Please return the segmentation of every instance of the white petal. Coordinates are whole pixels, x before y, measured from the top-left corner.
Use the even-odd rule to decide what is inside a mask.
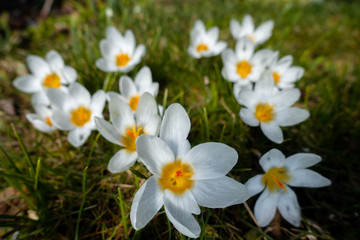
[[[109,39],[112,43],[118,45],[116,46],[121,46],[123,43],[123,38],[121,34],[116,28],[112,26],[108,26],[106,30],[106,38]]]
[[[192,32],[198,32],[202,33],[206,31],[205,25],[204,24],[201,20],[197,20],[194,24],[194,26]]]
[[[174,161],[175,157],[173,153],[166,143],[161,139],[157,137],[143,134],[137,138],[136,144],[137,146],[137,152],[139,157],[144,164],[149,170],[152,173],[157,176],[161,176],[161,171],[164,164]]]
[[[138,93],[138,91],[135,84],[131,79],[130,77],[126,76],[122,76],[119,81],[119,86],[120,92],[125,98],[129,99],[132,97],[137,95]]]
[[[231,67],[224,67],[221,73],[224,79],[228,81],[233,82],[239,81],[239,84],[241,80],[245,86],[248,82],[244,82],[242,78],[237,73],[235,69]]]
[[[265,187],[262,181],[262,177],[265,175],[260,174],[249,179],[245,184],[245,185],[247,188],[249,193],[249,197],[251,197],[259,193],[264,190]]]
[[[288,108],[281,111],[277,112],[276,116],[276,120],[279,125],[282,126],[292,126],[302,122],[306,120],[309,116],[310,115],[308,110],[292,107],[293,108]]]
[[[281,77],[281,79],[280,83],[287,84],[293,83],[303,77],[304,73],[304,68],[296,66],[293,66],[291,67],[285,71]]]
[[[228,177],[225,176],[220,178],[215,179],[197,180],[194,187],[191,191],[196,199],[197,203],[202,206],[210,208],[224,208],[232,205],[239,204],[245,202],[249,198],[249,194],[246,187],[242,184]]]
[[[194,46],[190,46],[189,45],[188,50],[189,55],[197,59],[201,57],[201,56],[196,50]]]
[[[285,72],[285,70],[289,68],[292,63],[293,59],[294,58],[290,55],[288,55],[283,57],[278,61],[276,69],[281,73]]]
[[[215,41],[216,43],[219,37],[219,28],[217,27],[213,27],[208,30],[206,36],[207,34],[208,41],[210,46],[214,45]]]
[[[43,87],[41,83],[41,79],[40,78],[33,75],[24,75],[26,76],[21,76],[16,78],[13,82],[14,87],[15,87],[19,90],[26,93],[33,93],[38,92],[43,90]]]
[[[270,94],[273,92],[274,88],[274,82],[272,78],[267,75],[263,75],[261,79],[255,84],[255,88],[254,89],[257,95],[262,96],[269,96],[269,92]]]
[[[102,117],[102,113],[105,105],[106,99],[106,93],[102,90],[98,90],[92,95],[91,102],[91,109],[93,113],[93,114],[97,115],[101,115]]]
[[[146,51],[146,49],[144,45],[143,44],[139,44],[136,48],[132,57],[132,61],[133,61],[135,65],[139,63],[141,60],[141,59],[144,55]]]
[[[53,126],[50,126],[47,124],[41,119],[39,117],[37,114],[26,114],[26,118],[27,118],[29,122],[31,122],[34,127],[38,130],[42,132],[48,133],[52,132],[57,129]]]
[[[270,38],[272,34],[272,30],[274,25],[274,22],[271,20],[270,20],[263,23],[259,26],[258,27],[255,32],[254,37],[256,41],[256,44],[261,44],[263,43]]]
[[[257,96],[253,91],[244,89],[246,90],[241,91],[237,97],[236,99],[238,103],[248,108],[249,109],[255,109],[255,104],[256,104],[258,100],[257,101]]]
[[[242,34],[247,34],[245,35],[252,34],[254,31],[254,24],[251,16],[249,15],[245,15],[242,22]]]
[[[224,64],[225,65],[235,65],[237,61],[237,59],[233,50],[229,49],[227,49],[222,53],[221,57]]]
[[[47,106],[50,105],[50,100],[47,96],[46,91],[42,91],[34,93],[31,97],[31,102],[33,106],[36,105],[43,105]]]
[[[289,171],[300,169],[307,168],[316,164],[320,162],[321,161],[321,157],[315,154],[309,153],[297,153],[299,154],[295,154],[287,158],[285,162],[285,165]]]
[[[201,211],[196,200],[191,191],[188,190],[181,194],[175,194],[170,191],[171,190],[166,189],[164,192],[164,204],[166,208],[167,203],[171,202],[174,205],[179,208],[183,211],[197,215],[201,213]]]
[[[223,41],[220,41],[216,43],[213,47],[212,52],[213,50],[213,55],[217,55],[224,51],[226,49],[227,45],[227,43]]]
[[[72,130],[71,130],[68,135],[68,141],[75,147],[79,147],[84,144],[86,140],[87,140],[91,133],[91,130],[90,130],[86,128],[76,128]]]
[[[62,130],[72,130],[74,127],[70,121],[70,115],[58,109],[56,109],[53,111],[52,118],[53,124],[58,128]]]
[[[207,143],[199,144],[193,148],[185,155],[183,160],[190,163],[194,168],[194,174],[193,179],[212,179],[222,177],[226,175],[235,165],[238,159],[238,155],[236,151],[232,148],[222,143],[217,143],[209,142]]]
[[[187,138],[190,131],[190,125],[191,125],[189,117],[184,108],[178,103],[174,103],[169,106],[165,111],[160,131],[160,138],[164,140],[169,146],[172,150],[176,157],[178,153],[179,144]]]
[[[250,126],[254,127],[259,126],[259,122],[255,116],[253,112],[246,108],[242,108],[240,111],[240,116],[243,121]]]
[[[68,92],[71,97],[73,101],[79,105],[89,106],[91,102],[91,96],[87,89],[82,85],[76,82],[75,82],[71,84],[68,89]]]
[[[283,218],[296,227],[300,226],[301,217],[300,208],[296,195],[293,190],[286,186],[287,192],[282,191],[281,195],[279,197],[278,204],[278,208]]]
[[[155,215],[159,211],[163,204],[163,194],[159,187],[157,183],[157,179],[152,175],[140,188],[136,194],[133,200],[131,207],[130,217],[132,225],[134,229],[138,230],[144,227]]]
[[[105,120],[101,118],[97,117],[94,118],[96,128],[104,138],[113,143],[117,145],[121,145],[120,140],[121,137],[117,130],[114,127],[114,126]]]
[[[152,77],[150,68],[146,66],[143,66],[137,74],[134,80],[135,83],[140,93],[144,93],[144,92],[148,91],[152,93],[152,91],[150,91],[152,83]]]
[[[241,29],[241,25],[240,24],[237,20],[233,19],[231,19],[230,22],[230,27],[231,33],[234,39],[238,40],[239,38],[240,33]]]
[[[279,144],[283,142],[283,140],[284,140],[282,131],[278,124],[275,122],[265,123],[261,122],[260,125],[262,131],[267,138],[272,141]]]
[[[284,89],[286,90],[279,91],[276,95],[271,98],[271,103],[275,105],[276,107],[276,109],[281,110],[289,107],[293,105],[300,97],[300,93],[299,89]]]
[[[321,187],[328,186],[332,183],[329,179],[324,177],[318,173],[314,171],[307,169],[295,169],[297,170],[290,171],[289,174],[291,177],[289,184],[290,186],[299,187],[305,187],[316,188]]]
[[[161,118],[158,114],[151,116],[148,121],[144,126],[144,129],[145,133],[149,135],[153,135],[158,136],[160,128]]]
[[[135,115],[137,122],[138,125],[145,126],[153,115],[156,115],[158,111],[157,109],[157,105],[155,101],[154,96],[147,92],[140,97],[137,107]]]
[[[118,71],[118,70],[117,66],[116,66],[114,61],[110,61],[106,59],[102,58],[99,59],[95,61],[97,62],[95,63],[96,67],[105,72],[114,72]]]
[[[64,77],[66,81],[66,83],[69,83],[70,84],[75,81],[77,77],[77,73],[75,69],[74,68],[69,66],[65,66],[61,71],[61,72]]]
[[[53,50],[52,50],[48,52],[46,56],[46,60],[47,60],[52,71],[58,71],[65,67],[64,61],[60,54],[57,51]]]
[[[196,238],[200,235],[201,230],[199,225],[193,215],[187,211],[184,211],[183,208],[176,205],[171,201],[168,199],[164,197],[164,203],[165,211],[169,219],[177,230],[183,234],[189,237]]]
[[[253,54],[255,46],[254,45],[250,39],[246,38],[242,38],[236,42],[235,51],[237,59],[242,60],[249,60]]]
[[[264,227],[268,225],[274,217],[275,215],[278,203],[279,194],[275,193],[271,193],[265,189],[265,190],[260,196],[256,202],[254,209],[254,211],[255,217],[261,227]]]
[[[125,34],[124,35],[124,44],[126,47],[126,52],[127,52],[131,55],[133,54],[135,47],[136,43],[134,34],[133,33],[131,30],[126,30]]]
[[[44,59],[38,56],[34,55],[29,55],[27,58],[27,65],[31,73],[41,78],[45,77],[45,76],[51,72],[48,64]]]
[[[103,39],[102,41],[101,39],[99,46],[100,44],[100,51],[102,55],[105,59],[110,60],[114,59],[116,55],[119,51],[120,50],[119,47],[109,40],[105,39]]]
[[[260,66],[264,68],[270,65],[273,60],[276,53],[276,52],[273,51],[269,49],[263,49],[256,51],[256,52],[251,60],[251,62],[255,65]]]
[[[136,152],[130,152],[125,149],[121,149],[111,158],[108,164],[108,170],[112,173],[119,173],[124,171],[130,168],[135,162],[137,158],[138,157]]]
[[[125,132],[127,128],[132,127],[135,123],[134,113],[133,112],[127,103],[123,102],[120,98],[112,96],[110,96],[109,102],[109,106],[110,118],[113,125],[119,132],[119,133],[123,133]]]
[[[155,82],[151,84],[151,87],[149,92],[153,94],[154,97],[155,95],[155,98],[158,94],[159,87],[159,83]]]
[[[283,167],[285,163],[285,157],[283,153],[277,149],[271,149],[271,150],[264,154],[259,161],[260,164],[265,172],[266,172],[270,169],[276,167]]]
[[[244,91],[251,90],[252,90],[252,85],[253,84],[249,83],[245,85],[241,83],[243,82],[239,81],[237,82],[235,82],[233,86],[233,91],[234,97],[237,99],[238,98],[240,93]]]
[[[54,107],[62,110],[65,111],[69,110],[69,109],[71,105],[71,101],[69,98],[69,96],[62,91],[58,89],[57,89],[49,88],[51,89],[47,89],[46,94],[51,103]],[[39,96],[39,98],[35,101],[41,101],[42,98],[43,100],[43,97]]]

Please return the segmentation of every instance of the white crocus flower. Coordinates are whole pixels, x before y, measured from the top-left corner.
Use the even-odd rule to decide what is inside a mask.
[[[306,168],[314,165],[321,161],[321,157],[317,155],[309,153],[299,153],[286,158],[278,149],[272,149],[261,157],[259,162],[265,173],[257,175],[249,179],[245,184],[249,191],[251,197],[263,191],[262,193],[256,202],[254,211],[256,219],[261,227],[264,227],[268,225],[274,217],[277,209],[278,209],[283,218],[293,225],[299,228],[301,219],[300,207],[295,192],[288,186],[297,187],[307,187],[314,188],[327,186],[331,184],[330,180],[315,172]]]
[[[74,68],[65,65],[63,59],[59,53],[54,50],[50,50],[46,55],[45,59],[35,55],[29,55],[26,60],[27,60],[27,65],[31,73],[28,75],[18,77],[14,80],[13,85],[18,89],[26,93],[33,93],[32,102],[35,106],[35,104],[49,105],[49,101],[46,95],[45,91],[50,88],[60,89],[64,89],[69,84],[75,81],[77,77],[77,74]]]
[[[304,68],[297,66],[291,66],[293,59],[291,55],[289,55],[285,56],[278,60],[278,53],[276,53],[276,57],[272,63],[273,64],[270,64],[269,70],[272,74],[273,79],[276,87],[280,89],[283,89],[294,88],[295,84],[294,83],[300,79],[304,74]]]
[[[52,115],[53,109],[43,105],[36,105],[32,106],[34,107],[36,113],[30,113],[26,114],[26,117],[32,124],[36,129],[42,132],[48,133],[52,132],[57,129],[56,128],[53,123],[52,119]]]
[[[272,30],[275,23],[271,20],[267,21],[263,23],[255,29],[255,27],[251,16],[250,15],[246,15],[243,19],[242,23],[240,24],[237,20],[233,19],[230,22],[230,29],[233,37],[237,40],[242,39],[240,38],[246,37],[248,38],[256,45],[262,44],[270,38],[272,34]]]
[[[255,47],[253,43],[247,38],[242,38],[236,42],[235,52],[231,49],[225,50],[222,54],[222,58],[224,66],[222,70],[222,75],[225,79],[238,85],[242,87],[248,87],[251,82],[257,82],[264,70],[270,63],[273,57],[273,51],[266,49],[260,50],[254,53]]]
[[[96,61],[96,66],[100,69],[105,72],[123,72],[125,73],[130,71],[138,64],[145,53],[145,46],[141,44],[136,47],[136,41],[133,32],[130,30],[126,30],[124,37],[115,27],[109,26],[106,30],[106,39],[100,40],[100,50],[103,57]]]
[[[255,84],[254,91],[250,90],[245,90],[240,92],[237,98],[238,102],[245,107],[240,110],[240,118],[247,124],[254,127],[260,125],[261,129],[267,138],[274,142],[279,143],[283,142],[283,134],[280,126],[291,126],[299,123],[305,120],[309,117],[309,111],[295,107],[291,107],[300,97],[300,91],[297,89],[287,89],[280,91],[275,91],[274,82],[269,74],[264,74],[261,80]]]
[[[159,85],[157,82],[153,82],[150,68],[146,66],[141,68],[135,77],[134,82],[130,77],[126,76],[122,76],[119,81],[119,88],[120,94],[115,92],[108,92],[108,97],[111,98],[117,97],[127,103],[134,112],[136,111],[140,96],[147,92],[151,94],[156,97],[158,93]]]
[[[188,48],[188,52],[192,57],[196,58],[216,56],[217,55],[224,51],[227,45],[226,41],[218,41],[219,35],[219,27],[213,27],[206,31],[205,25],[201,20],[197,20],[195,23],[190,36],[191,45]]]
[[[224,144],[211,142],[197,145],[191,149],[187,139],[190,129],[190,120],[184,108],[178,104],[171,104],[165,112],[160,132],[160,137],[145,135],[140,136],[137,141],[137,151],[141,160],[153,175],[143,184],[135,195],[131,208],[130,216],[133,227],[137,230],[143,228],[154,216],[163,205],[167,216],[178,231],[189,237],[195,238],[199,236],[201,229],[195,218],[192,214],[200,214],[200,209],[198,205],[211,208],[224,208],[231,205],[242,203],[248,199],[248,193],[245,186],[225,175],[234,167],[238,158],[237,152],[232,148]]]
[[[102,117],[102,114],[106,99],[106,95],[103,90],[99,90],[91,96],[87,89],[80,84],[75,82],[70,85],[67,92],[60,91],[56,89],[47,89],[47,95],[51,103],[54,108],[52,116],[53,123],[61,130],[70,131],[68,135],[68,140],[73,146],[78,147],[82,145],[87,139],[91,133],[91,131],[95,129],[94,116]]]
[[[154,97],[149,93],[145,93],[140,97],[135,114],[127,104],[116,97],[110,97],[109,104],[110,119],[112,123],[100,118],[96,118],[95,121],[96,127],[103,137],[114,144],[124,147],[116,153],[110,160],[108,166],[109,172],[116,173],[122,172],[130,168],[134,164],[138,157],[136,143],[137,138],[142,134],[157,135],[158,133],[161,119],[157,112],[157,106]]]

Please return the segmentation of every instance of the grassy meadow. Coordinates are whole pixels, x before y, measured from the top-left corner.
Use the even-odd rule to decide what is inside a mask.
[[[19,239],[150,239],[186,239],[168,221],[163,208],[143,229],[136,231],[132,228],[129,215],[132,200],[136,191],[150,174],[144,166],[137,164],[124,173],[112,174],[107,170],[108,161],[119,148],[94,131],[83,146],[76,148],[67,143],[66,132],[56,131],[48,135],[37,131],[24,116],[33,111],[29,95],[16,90],[12,84],[14,78],[28,73],[25,56],[32,54],[44,57],[50,49],[58,50],[67,64],[75,68],[80,82],[92,93],[99,89],[118,91],[118,80],[122,73],[107,74],[96,68],[95,61],[101,57],[99,43],[105,36],[106,26],[113,25],[123,34],[127,28],[134,32],[137,44],[142,43],[147,47],[143,61],[127,74],[133,78],[141,67],[146,65],[150,67],[154,81],[160,84],[157,102],[166,106],[175,102],[182,104],[187,111],[191,120],[190,142],[192,146],[209,141],[226,143],[239,153],[239,161],[229,175],[242,183],[262,172],[258,161],[260,156],[273,148],[278,148],[287,156],[301,152],[310,152],[321,156],[323,160],[312,168],[332,181],[332,186],[317,189],[294,188],[303,211],[301,227],[296,228],[282,220],[267,228],[259,228],[251,216],[257,196],[250,199],[246,203],[222,209],[203,208],[197,219],[202,229],[200,239],[327,239],[360,239],[360,211],[360,162],[360,57],[360,2],[308,0],[290,1],[265,0],[243,1],[216,0],[212,1],[139,1],[121,0],[85,1],[63,1],[61,5],[54,6],[49,15],[21,30],[11,29],[8,24],[10,16],[7,11],[0,14],[0,184],[0,239],[10,239],[15,233]],[[218,26],[220,30],[220,39],[228,42],[228,47],[234,48],[236,42],[231,36],[229,24],[231,18],[241,21],[245,14],[251,14],[256,26],[271,18],[275,23],[272,37],[257,49],[266,48],[279,51],[281,57],[291,54],[294,58],[293,64],[305,68],[305,76],[296,83],[302,94],[296,105],[309,110],[310,118],[303,123],[282,129],[286,140],[280,145],[272,142],[265,137],[259,128],[252,128],[242,122],[239,116],[240,106],[233,97],[232,84],[224,80],[221,74],[223,64],[220,56],[195,60],[187,52],[192,26],[197,19],[202,19],[207,27]],[[104,111],[105,119],[109,119],[107,104]],[[113,11],[112,17],[106,14],[107,8]]]

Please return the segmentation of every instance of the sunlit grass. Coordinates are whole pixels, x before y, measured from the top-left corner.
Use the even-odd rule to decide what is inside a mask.
[[[73,66],[78,72],[78,81],[92,93],[99,89],[118,91],[118,80],[121,74],[106,74],[95,67],[95,61],[100,57],[99,42],[105,35],[106,26],[113,25],[123,32],[127,29],[133,30],[138,44],[145,44],[147,51],[143,60],[129,75],[132,79],[144,64],[151,68],[153,80],[160,83],[160,91],[156,101],[168,105],[176,101],[183,105],[189,114],[192,124],[190,140],[193,146],[206,141],[223,142],[236,149],[239,154],[239,162],[229,175],[243,183],[250,177],[261,172],[258,162],[258,157],[275,146],[288,156],[300,152],[313,152],[323,157],[323,161],[314,169],[334,182],[331,187],[320,189],[296,189],[303,216],[302,228],[296,229],[282,221],[284,238],[300,238],[309,234],[321,238],[356,239],[360,232],[356,228],[360,223],[356,212],[359,208],[358,164],[360,131],[360,100],[359,68],[360,32],[358,21],[360,17],[360,3],[344,3],[340,1],[240,1],[220,1],[142,1],[66,2],[73,9],[69,14],[59,15],[55,10],[49,18],[23,31],[10,31],[6,24],[7,14],[3,13],[0,18],[0,27],[6,32],[0,43],[0,91],[2,95],[0,103],[0,144],[2,151],[0,166],[1,190],[10,186],[19,190],[19,197],[25,201],[14,214],[0,213],[0,233],[8,237],[18,230],[23,239],[141,239],[151,235],[155,239],[185,239],[168,222],[164,211],[160,211],[145,228],[137,232],[132,229],[129,217],[131,202],[136,191],[149,174],[143,166],[137,165],[130,170],[120,174],[110,174],[106,169],[108,161],[118,149],[94,132],[83,146],[77,149],[67,142],[65,133],[59,132],[44,134],[35,130],[25,118],[25,113],[32,112],[29,95],[21,93],[12,86],[11,81],[18,76],[26,73],[25,59],[28,54],[44,55],[51,49],[57,50],[63,57],[67,65]],[[299,125],[283,129],[287,139],[280,145],[271,142],[264,137],[260,129],[249,127],[243,123],[238,115],[240,108],[232,94],[232,86],[221,77],[222,62],[220,57],[196,60],[188,56],[189,33],[196,19],[202,19],[207,27],[220,26],[220,40],[226,40],[232,49],[235,45],[230,33],[229,22],[232,17],[240,21],[246,13],[252,14],[255,24],[271,19],[275,22],[273,35],[268,42],[260,46],[280,51],[280,56],[294,55],[294,65],[305,67],[305,75],[296,85],[302,92],[302,99],[296,104],[310,110],[310,118]],[[266,229],[259,229],[242,204],[224,209],[202,209],[202,214],[197,217],[202,229],[201,239],[256,239],[267,234]],[[40,220],[30,219],[28,209],[35,211]],[[114,15],[111,19],[104,13],[107,7],[113,9]],[[253,209],[255,200],[249,199],[249,209]],[[11,198],[3,196],[0,200],[9,202]],[[4,104],[10,104],[15,110],[7,109]],[[108,119],[107,106],[104,115]]]

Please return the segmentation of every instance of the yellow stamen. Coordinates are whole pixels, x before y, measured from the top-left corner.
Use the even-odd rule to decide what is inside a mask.
[[[194,181],[191,179],[193,175],[193,170],[191,166],[190,165],[186,163],[182,163],[180,159],[175,161],[167,164],[163,166],[161,173],[161,177],[158,180],[160,186],[162,190],[168,189],[175,194],[180,194],[184,193],[187,189],[191,189]]]
[[[56,73],[52,73],[47,75],[46,76],[44,79],[43,83],[44,87],[49,88],[60,88],[61,84],[60,78]]]
[[[91,114],[92,114],[90,109],[89,109],[85,107],[81,106],[71,112],[71,122],[75,125],[79,127],[85,126],[84,125],[88,122],[89,122],[91,118]]]
[[[290,177],[286,168],[271,168],[266,172],[262,178],[262,180],[263,184],[267,187],[269,191],[274,192],[280,189],[282,189],[286,192],[287,192],[286,187],[287,184],[290,178]]]
[[[208,46],[204,43],[199,43],[201,44],[198,44],[196,49],[198,53],[199,52],[200,54],[200,52],[208,50]]]
[[[276,85],[280,82],[280,78],[281,76],[278,72],[274,72],[272,73],[275,85]]]
[[[130,108],[134,111],[136,111],[140,96],[138,95],[135,96],[130,98],[129,103]]]
[[[273,120],[274,118],[275,113],[274,112],[274,106],[267,103],[259,103],[256,105],[255,112],[255,117],[261,122],[269,122]]]
[[[141,126],[137,128],[134,124],[133,126],[127,129],[124,136],[121,137],[121,140],[123,145],[127,151],[132,152],[136,152],[136,140],[140,135],[145,134],[146,134]]]
[[[130,58],[128,54],[126,53],[122,53],[116,56],[116,64],[118,67],[122,67],[127,65],[130,60]]]
[[[237,73],[242,77],[240,78],[244,78],[249,74],[250,74],[252,70],[252,66],[248,61],[244,60],[241,61],[236,64],[236,69]]]
[[[49,116],[45,118],[45,123],[50,126],[53,126],[52,122]]]

